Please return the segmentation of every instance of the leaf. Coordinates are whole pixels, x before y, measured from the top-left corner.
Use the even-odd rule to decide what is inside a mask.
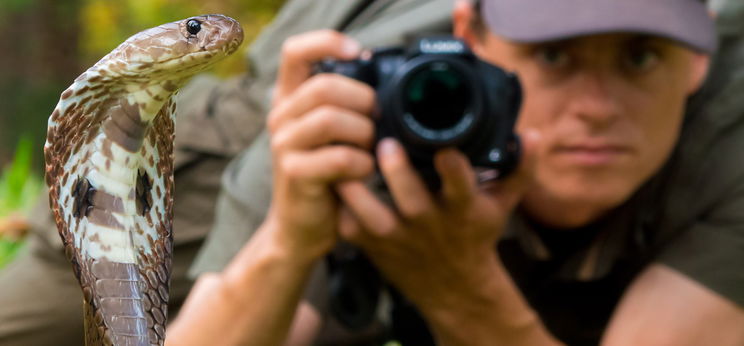
[[[36,0],[2,0],[0,3],[0,17],[4,14],[11,14],[21,12],[34,4]]]
[[[19,242],[11,241],[0,239],[0,268],[2,268],[12,261],[12,260],[16,255],[22,248],[24,244],[23,242]]]
[[[13,160],[0,174],[0,218],[5,217],[12,213],[26,214],[32,208],[41,189],[43,183],[40,177],[32,172],[34,149],[33,143],[28,136],[23,136],[18,143]]]

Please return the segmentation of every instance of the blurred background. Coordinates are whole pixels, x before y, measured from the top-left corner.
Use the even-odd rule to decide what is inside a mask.
[[[2,230],[14,230],[15,216],[26,212],[38,193],[43,175],[42,148],[46,133],[46,123],[59,98],[60,93],[69,86],[76,77],[131,35],[145,29],[198,14],[219,13],[230,16],[240,21],[246,34],[243,51],[272,17],[285,0],[22,0],[0,0],[0,267],[3,261],[3,251]],[[244,70],[243,54],[237,53],[208,72],[224,77],[239,73]]]

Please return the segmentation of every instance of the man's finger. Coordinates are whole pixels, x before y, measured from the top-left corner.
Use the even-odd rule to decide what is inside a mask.
[[[274,135],[272,139],[272,145],[276,151],[311,149],[323,145],[335,143],[350,144],[369,150],[372,145],[374,134],[374,126],[372,120],[365,116],[336,106],[321,106],[312,111],[305,116],[289,123]]]
[[[305,83],[283,102],[276,105],[269,115],[268,126],[273,133],[288,123],[322,105],[328,104],[347,109],[362,114],[371,114],[375,103],[375,91],[366,84],[337,74],[321,74],[312,77]]]
[[[418,219],[425,218],[433,211],[434,205],[430,193],[419,175],[409,161],[404,149],[397,141],[391,138],[386,138],[380,141],[377,151],[380,169],[385,178],[385,180],[398,209],[403,216],[410,219]]]
[[[454,149],[444,149],[437,153],[434,159],[435,167],[442,181],[442,186],[441,195],[445,204],[448,208],[455,208],[460,210],[469,208],[477,189],[476,182],[476,178],[472,168],[467,158],[461,153]]]
[[[358,181],[347,181],[336,184],[336,190],[344,204],[345,204],[364,228],[358,232],[363,233],[368,232],[377,237],[387,237],[394,233],[397,227],[397,219],[393,211],[391,210],[383,203],[362,183]],[[355,234],[348,232],[350,234],[342,234],[343,237],[349,236],[353,236],[353,239],[346,239],[357,244],[365,239],[364,234]]]
[[[339,236],[343,239],[353,244],[358,245],[364,242],[363,238],[364,234],[361,225],[355,217],[352,211],[347,208],[349,207],[341,207],[339,211],[339,220],[338,224],[339,230]]]
[[[344,60],[354,59],[361,53],[362,47],[354,40],[338,32],[330,30],[322,30],[301,34],[288,38],[284,43],[282,47],[281,61],[278,73],[276,94],[274,96],[275,100],[279,100],[290,94],[309,77],[312,71],[313,64],[325,58],[334,58]]]
[[[279,157],[277,163],[280,175],[295,181],[315,183],[326,183],[349,179],[362,179],[373,173],[374,167],[373,157],[366,151],[346,145],[333,145],[310,151],[300,152],[291,152]]]

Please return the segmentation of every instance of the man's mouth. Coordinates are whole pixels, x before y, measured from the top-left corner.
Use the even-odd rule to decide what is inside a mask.
[[[632,154],[632,150],[629,146],[605,143],[579,143],[559,146],[553,151],[560,159],[569,161],[574,164],[585,166],[604,166],[613,164],[622,159]]]

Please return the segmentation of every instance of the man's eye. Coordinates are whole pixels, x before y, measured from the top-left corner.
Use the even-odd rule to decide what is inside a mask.
[[[569,57],[568,53],[564,50],[557,47],[545,47],[540,49],[536,52],[536,56],[539,62],[545,66],[552,68],[556,68],[565,67],[569,62]]]
[[[635,71],[641,72],[645,72],[651,70],[659,61],[659,54],[652,49],[648,48],[643,48],[629,51],[625,59],[628,67]]]

